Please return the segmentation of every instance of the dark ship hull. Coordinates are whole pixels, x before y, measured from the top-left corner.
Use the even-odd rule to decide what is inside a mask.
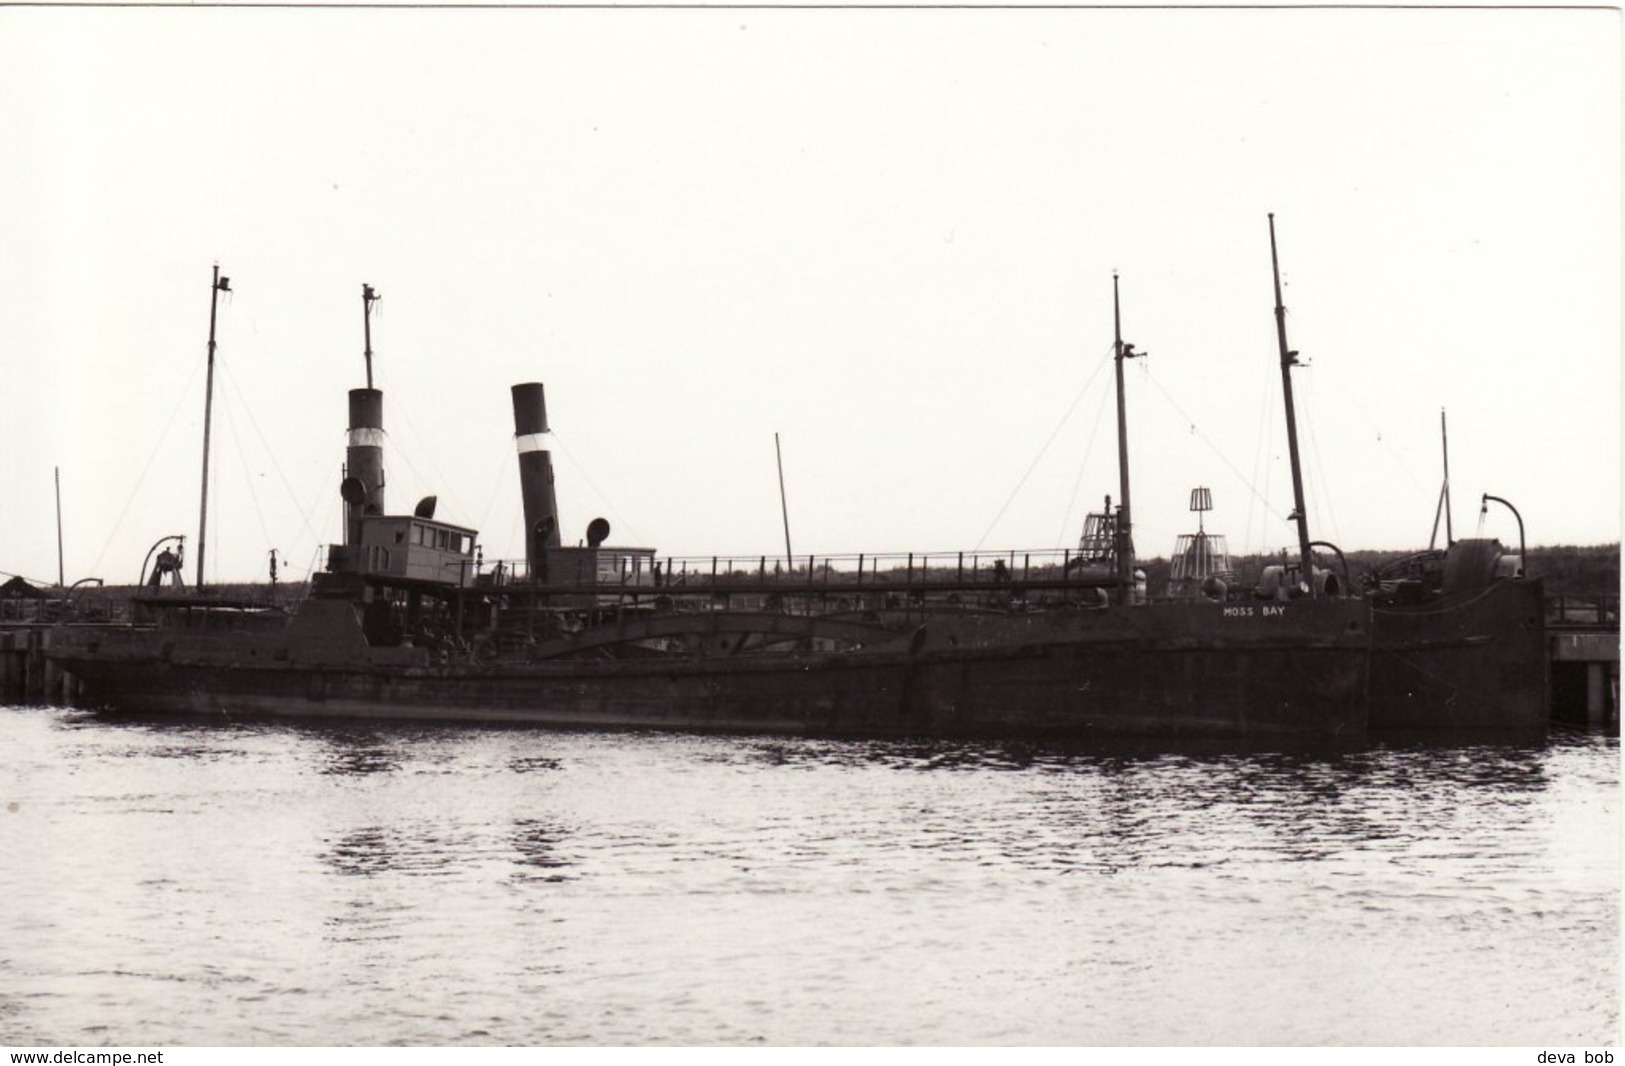
[[[87,703],[120,711],[489,722],[571,727],[662,728],[867,736],[1143,737],[1363,741],[1375,730],[1545,730],[1546,672],[1541,591],[1492,540],[1460,541],[1421,570],[1357,594],[1314,565],[1307,526],[1289,375],[1299,356],[1287,346],[1277,267],[1276,312],[1293,479],[1298,560],[1268,567],[1255,590],[1232,589],[1219,573],[1194,574],[1183,599],[1148,603],[1145,575],[1134,567],[1122,363],[1138,354],[1121,337],[1114,276],[1120,504],[1089,517],[1077,551],[889,557],[774,560],[663,560],[651,549],[607,546],[608,522],[594,518],[577,547],[563,543],[542,385],[531,381],[511,389],[524,519],[525,558],[485,569],[475,530],[434,519],[434,496],[406,515],[384,509],[383,393],[369,386],[351,390],[344,479],[345,535],[293,618],[235,611],[201,596],[149,597],[152,625],[113,630],[63,628],[53,635],[53,660],[79,680]],[[1192,509],[1212,506],[1199,488]],[[364,312],[377,294],[363,285]]]
[[[1370,686],[1370,727],[1378,732],[1469,732],[1479,730],[1544,733],[1550,723],[1543,585],[1539,580],[1500,580],[1469,591],[1447,593],[1430,602],[1409,606],[1374,605]]]
[[[891,640],[845,652],[778,651],[732,656],[649,654],[635,657],[438,663],[426,648],[370,648],[349,605],[325,603],[276,633],[175,640],[161,631],[82,632],[58,642],[57,661],[82,681],[87,702],[126,712],[454,721],[596,728],[647,728],[855,736],[1006,737],[1077,740],[1098,737],[1295,739],[1356,742],[1365,736],[1370,609],[1359,601],[1308,601],[1283,605],[1161,604],[1148,606],[1062,609],[1021,614],[940,614],[893,626]]]

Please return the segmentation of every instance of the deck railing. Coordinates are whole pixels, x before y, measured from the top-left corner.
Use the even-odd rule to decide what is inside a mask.
[[[1550,625],[1597,626],[1618,628],[1620,617],[1620,596],[1616,594],[1599,594],[1588,596],[1578,596],[1567,594],[1558,594],[1547,597],[1546,621]]]
[[[1075,548],[995,551],[903,553],[814,554],[792,557],[761,555],[652,557],[651,565],[623,566],[618,572],[585,574],[579,577],[550,576],[545,586],[552,590],[651,592],[657,590],[677,592],[758,590],[780,592],[930,589],[951,585],[995,587],[1004,584],[1038,587],[1096,587],[1110,582],[1107,564],[1085,558]],[[477,584],[527,583],[530,575],[523,561],[504,561],[486,570]]]

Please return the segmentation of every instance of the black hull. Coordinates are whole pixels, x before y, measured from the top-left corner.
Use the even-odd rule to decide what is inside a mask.
[[[1550,713],[1544,594],[1541,581],[1498,581],[1474,592],[1411,607],[1374,608],[1370,681],[1370,726],[1383,733],[1492,731],[1541,734],[1548,728]]]
[[[131,634],[128,640],[64,641],[56,660],[81,680],[89,704],[131,712],[514,723],[559,727],[636,728],[857,736],[1004,737],[1078,740],[1098,737],[1359,740],[1365,736],[1370,609],[1360,601],[1320,601],[1278,605],[1178,604],[996,616],[930,615],[886,649],[839,652],[428,665],[427,661],[368,662],[364,650],[348,656],[300,646],[297,636],[267,643],[254,638],[163,646],[159,633]]]

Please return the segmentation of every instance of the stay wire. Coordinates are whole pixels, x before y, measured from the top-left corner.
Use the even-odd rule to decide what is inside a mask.
[[[267,550],[275,548],[275,543],[270,534],[266,524],[264,515],[255,490],[253,478],[237,427],[237,421],[229,403],[222,405],[230,429],[252,505],[258,522],[261,528],[264,545]],[[226,376],[232,383],[234,390],[236,386],[228,371]],[[239,405],[243,402],[240,390],[237,390]]]
[[[1265,507],[1269,507],[1269,500],[1260,494],[1252,482],[1244,475],[1200,428],[1195,421],[1162,386],[1150,372],[1149,367],[1144,367],[1143,371],[1146,378],[1186,422],[1194,434],[1236,475],[1252,494],[1264,503]]]
[[[140,490],[166,440],[183,405],[190,399],[189,390],[206,358],[206,355],[194,362],[190,375],[178,395],[177,401],[166,422],[157,442],[149,454],[146,463],[132,488],[99,553],[90,569],[92,573],[98,571],[106,554],[119,531],[130,507]]]
[[[428,446],[426,439],[418,429],[415,421],[411,416],[409,406],[402,403],[398,395],[394,401],[395,409],[405,422],[415,446],[422,449],[432,472],[438,480],[430,483],[414,466],[408,452],[404,449],[393,449],[386,453],[392,455],[398,450],[403,460],[420,484],[438,484],[446,487],[436,493],[444,494],[457,512],[464,514],[470,513],[458,498],[452,479],[448,478],[437,462],[435,449]]]
[[[1108,390],[1102,390],[1095,418],[1083,454],[1063,518],[1063,523],[1056,539],[1057,545],[1064,546],[1068,527],[1072,522],[1072,515],[1083,477],[1088,467],[1088,461],[1102,421],[1102,413],[1109,395]]]
[[[1429,495],[1433,490],[1419,480],[1406,458],[1388,442],[1384,435],[1382,428],[1370,414],[1366,406],[1362,403],[1359,395],[1337,371],[1334,362],[1326,364],[1339,390],[1340,408],[1351,408],[1359,414],[1373,433],[1377,442],[1394,460],[1403,474],[1419,490]]]
[[[1029,466],[996,514],[972,550],[980,550],[1011,504],[1019,493],[1083,398],[1100,374],[1101,370],[1112,362],[1109,357],[1097,364],[1095,371],[1075,396]]]
[[[1270,448],[1273,438],[1273,421],[1270,417],[1270,391],[1267,386],[1260,390],[1260,397],[1258,424],[1255,434],[1255,452],[1253,464],[1253,480],[1257,484],[1262,468],[1263,494],[1268,497],[1271,468]],[[1243,551],[1254,554],[1263,541],[1265,516],[1259,513],[1256,498],[1250,496],[1244,529]],[[1253,540],[1253,523],[1256,514],[1259,522],[1258,541]]]
[[[310,535],[319,548],[322,540],[315,531],[309,517],[310,509],[302,506],[285,472],[277,459],[277,451],[271,447],[253,415],[252,405],[248,404],[239,384],[227,367],[225,375],[258,439],[290,500],[298,511],[299,517],[306,533]],[[266,538],[268,546],[272,543],[268,532]]]
[[[1325,477],[1321,451],[1315,429],[1317,419],[1312,415],[1319,405],[1315,387],[1311,377],[1310,385],[1307,391],[1310,402],[1305,421],[1308,428],[1309,441],[1316,472],[1314,491],[1316,502],[1326,515],[1335,540],[1341,541],[1342,537],[1331,500],[1330,481]]]
[[[478,528],[482,530],[486,528],[491,513],[494,508],[496,499],[501,491],[504,483],[508,478],[509,471],[513,470],[517,464],[516,452],[509,448],[507,455],[507,459],[502,465],[493,483],[492,489],[487,502],[478,522]]]
[[[558,430],[554,427],[549,434],[562,452],[583,479],[604,505],[615,517],[617,522],[623,523],[635,542],[647,543],[641,535],[598,487],[587,472],[570,452]]]

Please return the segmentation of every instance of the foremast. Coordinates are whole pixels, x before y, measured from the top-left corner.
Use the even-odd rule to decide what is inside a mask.
[[[229,278],[221,277],[219,264],[214,264],[211,291],[211,305],[207,357],[206,391],[202,463],[199,530],[197,546],[196,577],[195,589],[201,591],[204,585],[211,425],[212,421],[212,396],[216,349],[216,330],[218,294],[230,291]]]
[[[1269,217],[1272,269],[1274,282],[1275,314],[1280,360],[1295,511],[1290,517],[1295,520],[1298,535],[1300,559],[1300,580],[1311,598],[1316,595],[1312,564],[1311,545],[1303,487],[1290,368],[1299,362],[1299,353],[1288,348],[1273,212]]]
[[[1114,360],[1115,366],[1120,503],[1115,524],[1114,553],[1119,602],[1126,603],[1131,600],[1134,564],[1124,373],[1124,361],[1142,354],[1134,351],[1134,346],[1122,339],[1118,276],[1114,271],[1113,278],[1114,327]]]

